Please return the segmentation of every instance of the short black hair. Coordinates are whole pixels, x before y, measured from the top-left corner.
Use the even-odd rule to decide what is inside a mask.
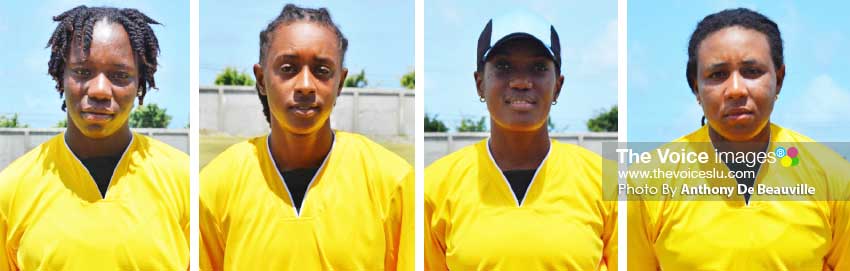
[[[70,55],[70,46],[72,41],[76,41],[82,45],[82,54],[83,60],[88,57],[91,44],[93,27],[96,22],[103,19],[122,25],[128,35],[131,46],[140,64],[138,88],[139,105],[142,105],[148,88],[156,88],[154,76],[157,69],[157,58],[160,50],[158,41],[150,25],[159,23],[138,10],[129,8],[121,9],[110,7],[88,7],[81,5],[53,17],[58,24],[50,38],[46,47],[51,48],[51,55],[48,64],[48,72],[56,82],[56,89],[62,98],[64,93],[63,78],[66,60]],[[66,107],[64,101],[62,107],[63,112]]]
[[[348,46],[348,40],[342,33],[339,28],[333,21],[329,12],[326,8],[320,8],[316,9],[310,8],[304,8],[291,4],[287,4],[276,18],[270,22],[264,30],[260,32],[260,54],[258,63],[262,66],[267,53],[272,34],[277,27],[282,24],[285,25],[295,22],[304,21],[315,23],[325,26],[334,31],[338,39],[338,43],[340,51],[340,65],[343,65],[345,56]],[[258,96],[263,106],[263,113],[270,124],[270,114],[267,96],[262,95],[259,91],[259,81],[256,86]]]
[[[736,9],[728,9],[706,16],[697,26],[690,38],[688,49],[688,59],[686,73],[686,78],[693,94],[697,92],[695,82],[698,60],[697,53],[700,44],[706,37],[715,32],[728,27],[738,26],[760,32],[766,36],[771,52],[771,56],[774,66],[777,70],[784,65],[783,46],[783,42],[780,31],[776,23],[767,17],[757,12],[744,8],[738,8]]]

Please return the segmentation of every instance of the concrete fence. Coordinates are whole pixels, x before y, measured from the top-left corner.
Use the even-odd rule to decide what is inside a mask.
[[[425,164],[427,165],[440,158],[448,154],[464,147],[478,142],[489,137],[489,133],[438,133],[430,132],[424,134],[424,152]],[[560,142],[576,144],[602,155],[602,142],[617,142],[617,133],[613,132],[607,132],[603,133],[556,133],[549,135]]]
[[[335,129],[350,131],[380,138],[405,137],[412,138],[414,134],[414,116],[415,96],[413,91],[404,89],[345,88],[337,99],[336,104],[331,116],[331,126]],[[267,133],[269,128],[262,111],[262,107],[253,86],[202,86],[199,91],[200,123],[199,128],[203,130],[213,130],[233,135],[250,136]]]
[[[0,170],[4,169],[5,167],[19,157],[35,147],[60,133],[66,130],[63,128],[45,128],[41,129],[33,128],[0,128]],[[137,133],[149,136],[168,144],[188,154],[189,150],[189,135],[187,129],[169,129],[147,128],[133,129],[131,130]]]

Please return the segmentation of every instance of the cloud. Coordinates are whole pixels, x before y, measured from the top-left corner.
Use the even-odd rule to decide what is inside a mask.
[[[780,113],[782,119],[800,127],[823,128],[827,128],[835,125],[839,123],[847,123],[846,115],[850,112],[850,91],[836,83],[829,75],[822,74],[816,77],[810,82],[801,95],[799,100],[788,100],[782,101],[782,95],[780,95],[780,99],[783,104],[784,112]]]
[[[604,27],[600,33],[594,36],[587,42],[563,50],[565,64],[571,62],[574,64],[565,65],[564,69],[566,73],[572,73],[579,77],[609,79],[617,77],[611,75],[617,73],[617,20],[614,19],[606,23]],[[611,86],[616,87],[616,80],[612,80]]]

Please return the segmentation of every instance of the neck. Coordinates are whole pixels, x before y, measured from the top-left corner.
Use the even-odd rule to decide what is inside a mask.
[[[538,167],[543,162],[550,148],[550,139],[545,126],[538,130],[527,132],[523,132],[509,131],[497,125],[491,121],[491,135],[489,145],[493,158],[501,170],[511,170],[534,169]]]
[[[72,121],[68,119],[68,127],[65,134],[65,141],[72,152],[80,159],[86,159],[96,157],[118,156],[122,154],[130,143],[132,138],[132,135],[127,122],[113,134],[103,138],[90,138],[84,135]]]
[[[282,172],[296,169],[311,168],[315,168],[319,167],[329,153],[333,142],[333,135],[328,120],[317,132],[308,134],[295,134],[287,131],[278,125],[273,124],[270,136],[270,148],[277,167]]]
[[[763,152],[767,147],[770,140],[770,123],[768,123],[758,134],[749,140],[745,141],[732,141],[724,137],[716,131],[709,125],[709,136],[715,148],[721,152]]]

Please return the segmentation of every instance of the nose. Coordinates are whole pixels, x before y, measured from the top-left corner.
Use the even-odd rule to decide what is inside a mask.
[[[509,87],[513,89],[522,90],[528,90],[532,88],[533,87],[533,83],[532,82],[528,76],[522,75],[518,75],[513,77],[512,77],[509,82]]]
[[[736,99],[742,97],[748,96],[748,91],[743,81],[744,80],[740,72],[735,71],[730,75],[731,85],[727,89],[724,96],[728,99]]]
[[[99,100],[111,100],[112,96],[111,82],[104,73],[100,73],[90,80],[87,90],[87,95],[90,99]]]
[[[316,85],[315,78],[309,68],[310,67],[304,66],[298,74],[295,83],[294,89],[297,93],[302,95],[311,94],[316,92]]]

